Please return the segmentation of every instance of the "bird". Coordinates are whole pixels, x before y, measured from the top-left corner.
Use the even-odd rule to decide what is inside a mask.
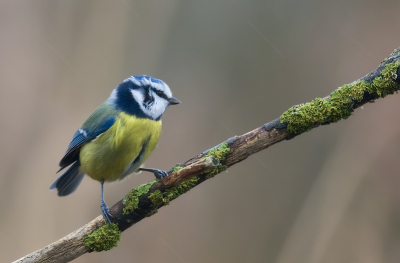
[[[59,197],[73,194],[80,184],[85,174],[101,183],[101,210],[104,219],[111,225],[112,214],[104,199],[104,183],[123,179],[134,172],[147,171],[154,173],[157,180],[168,176],[168,172],[162,170],[142,167],[145,161],[154,150],[159,140],[162,125],[161,118],[168,106],[179,104],[179,100],[173,96],[169,87],[164,81],[145,75],[128,77],[114,89],[109,98],[98,107],[75,133],[64,155],[59,164],[60,169],[57,173],[68,167],[51,186],[50,190],[57,189]]]

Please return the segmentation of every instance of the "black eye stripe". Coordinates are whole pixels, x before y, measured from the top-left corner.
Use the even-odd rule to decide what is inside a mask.
[[[168,100],[168,98],[165,94],[165,93],[159,90],[155,89],[152,90],[158,95],[158,96],[167,100]]]

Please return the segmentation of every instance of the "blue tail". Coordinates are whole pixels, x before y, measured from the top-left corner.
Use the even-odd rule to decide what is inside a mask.
[[[80,162],[78,160],[70,167],[51,185],[50,190],[57,188],[58,192],[58,196],[66,196],[73,193],[78,187],[82,180],[84,176],[84,173],[79,173]]]

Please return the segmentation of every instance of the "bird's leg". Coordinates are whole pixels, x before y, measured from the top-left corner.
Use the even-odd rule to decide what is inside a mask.
[[[139,168],[139,170],[144,171],[152,172],[158,180],[159,179],[163,178],[167,176],[168,176],[168,172],[166,171],[161,170],[157,169],[147,168]]]
[[[104,180],[100,182],[101,184],[101,208],[103,217],[111,226],[112,224],[110,218],[112,218],[112,216],[110,212],[109,208],[105,202],[104,199],[104,190],[103,188]]]

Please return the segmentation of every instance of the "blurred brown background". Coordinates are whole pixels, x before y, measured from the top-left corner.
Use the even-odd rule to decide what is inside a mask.
[[[328,94],[342,84],[351,82],[371,71],[400,44],[399,1],[366,0],[362,1],[272,0],[179,1],[175,0],[64,1],[58,0],[0,0],[0,7],[0,146],[0,262],[10,262],[61,238],[100,214],[100,184],[86,178],[75,194],[62,199],[48,189],[56,178],[57,165],[75,131],[95,108],[108,97],[114,87],[130,75],[147,74],[164,80],[183,103],[168,110],[163,119],[163,133],[158,147],[146,164],[150,167],[168,169],[234,135],[239,135],[276,118],[289,107]],[[266,262],[287,263],[400,262],[400,152],[399,95],[393,95],[361,108],[348,120],[320,128],[272,147],[251,157],[191,191],[124,233],[118,247],[108,252],[86,254],[74,262]],[[106,185],[106,201],[110,206],[121,199],[128,190],[153,178],[151,174],[142,173],[127,180]]]

